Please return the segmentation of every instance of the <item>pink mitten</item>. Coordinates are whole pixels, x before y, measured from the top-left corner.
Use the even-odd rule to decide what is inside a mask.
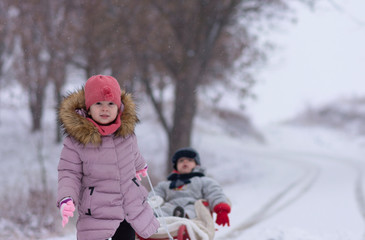
[[[68,223],[69,217],[73,217],[74,214],[72,213],[75,211],[75,207],[73,202],[70,198],[70,200],[65,202],[61,204],[60,209],[61,214],[62,218],[62,225],[63,227]]]
[[[147,171],[148,167],[146,164],[145,168],[141,169],[143,170],[139,170],[136,172],[136,176],[139,181],[141,181],[141,177],[140,175],[144,176],[143,177],[147,176]]]

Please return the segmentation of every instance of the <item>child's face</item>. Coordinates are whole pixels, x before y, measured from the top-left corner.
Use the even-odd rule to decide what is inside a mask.
[[[90,106],[89,113],[90,116],[91,114],[92,119],[98,123],[104,125],[108,124],[114,121],[116,118],[118,114],[118,107],[115,103],[107,101],[99,101],[101,102],[97,102]]]
[[[186,174],[192,172],[192,170],[196,167],[196,163],[194,159],[185,157],[182,157],[178,159],[176,169],[177,167],[177,171],[182,174]]]

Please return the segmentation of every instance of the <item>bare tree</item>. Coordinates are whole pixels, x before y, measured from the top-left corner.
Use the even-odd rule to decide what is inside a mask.
[[[74,11],[76,11],[78,16],[76,20],[77,22],[76,27],[77,27],[73,35],[76,47],[74,56],[72,62],[74,65],[84,70],[87,76],[89,76],[102,73],[108,69],[110,69],[111,58],[109,54],[111,51],[112,45],[111,38],[116,34],[116,30],[113,25],[113,15],[108,12],[113,10],[110,7],[110,1],[86,0],[75,1],[75,7]]]
[[[133,6],[136,5],[136,1],[126,0],[99,1],[95,0],[79,0],[74,2],[76,6],[73,10],[77,12],[76,25],[76,30],[73,35],[75,42],[76,50],[71,62],[76,66],[84,70],[87,76],[104,73],[113,75],[120,82],[121,86],[129,91],[133,91],[133,79],[136,71],[136,67],[133,54],[132,55],[129,42],[131,38],[127,35],[126,31],[130,25],[130,19],[127,18],[132,15]]]
[[[76,47],[73,37],[76,33],[75,19],[77,18],[77,14],[73,0],[60,0],[58,1],[50,1],[49,6],[46,25],[47,39],[47,50],[50,56],[49,65],[50,78],[54,84],[54,94],[56,102],[56,106],[59,106],[62,100],[62,89],[66,82],[67,72],[67,66],[69,65]],[[61,142],[61,132],[60,125],[57,123],[56,136],[56,142]]]
[[[64,83],[67,59],[62,48],[65,44],[62,45],[60,41],[65,41],[63,24],[63,20],[67,19],[66,14],[66,3],[71,1],[64,0],[56,1],[32,0],[27,2],[17,1],[9,1],[8,12],[10,8],[13,13],[7,20],[12,23],[10,35],[16,47],[13,53],[15,57],[15,63],[12,69],[15,73],[17,79],[27,92],[28,96],[30,111],[32,118],[32,131],[35,132],[34,136],[36,140],[37,150],[37,154],[36,158],[40,168],[40,179],[39,184],[35,184],[36,187],[29,189],[29,200],[23,199],[32,205],[37,198],[37,207],[30,211],[37,218],[33,226],[37,225],[38,229],[45,226],[51,227],[49,219],[52,213],[49,202],[52,202],[54,196],[48,185],[48,180],[45,165],[45,158],[43,155],[44,150],[41,125],[45,92],[47,85],[53,81],[58,87]]]
[[[49,61],[50,57],[46,47],[46,35],[44,23],[46,22],[46,18],[48,1],[41,1],[33,0],[28,2],[18,1],[14,1],[13,6],[17,8],[18,13],[16,17],[13,19],[16,23],[13,31],[14,39],[19,40],[20,51],[16,53],[17,59],[14,67],[17,79],[27,91],[28,95],[29,104],[32,120],[32,131],[37,131],[41,129],[41,121],[43,113],[43,107],[45,94],[45,90],[49,80]]]
[[[1,81],[2,74],[3,70],[4,58],[6,48],[6,44],[7,26],[7,15],[8,15],[6,10],[8,9],[5,4],[5,2],[0,2],[0,80]],[[1,86],[1,82],[0,82],[0,86]]]
[[[4,58],[6,46],[5,45],[6,39],[5,41],[6,33],[6,29],[7,25],[6,24],[7,16],[5,4],[4,2],[0,2],[0,91],[1,93],[2,85],[2,78],[3,72]],[[0,103],[1,101],[1,94],[0,96]],[[1,125],[1,121],[0,119],[0,123]],[[1,113],[0,115],[1,117]]]
[[[111,46],[108,50],[111,61],[110,65],[111,69],[111,74],[117,78],[123,88],[124,88],[129,92],[135,91],[135,86],[134,81],[139,71],[132,45],[134,39],[132,35],[136,33],[133,29],[141,27],[136,20],[135,16],[140,5],[137,1],[131,0],[115,0],[110,3],[110,8],[114,9],[108,13],[112,16],[112,29],[113,35],[111,41]]]
[[[16,13],[12,20],[13,24],[11,34],[15,43],[19,43],[19,50],[14,52],[15,58],[16,59],[13,68],[17,79],[28,93],[29,105],[32,118],[32,131],[36,131],[41,129],[45,94],[45,90],[49,83],[54,83],[55,87],[55,94],[57,103],[61,102],[61,90],[66,80],[66,69],[74,45],[69,35],[72,30],[72,22],[69,18],[72,7],[72,0],[49,1],[45,0],[30,0],[25,3],[22,1],[9,1],[10,5]],[[60,141],[60,134],[57,130],[57,140]]]
[[[4,1],[0,1],[0,90],[5,86],[10,83],[9,81],[5,82],[5,78],[7,74],[7,69],[5,69],[5,64],[8,65],[8,62],[11,58],[11,53],[14,46],[14,42],[12,41],[11,40],[10,27],[12,26],[12,22],[10,21],[9,20],[12,12],[10,11],[9,4],[9,0],[2,0]]]
[[[117,0],[100,2],[94,0],[85,2],[80,5],[84,8],[82,16],[83,23],[79,32],[85,38],[93,41],[83,41],[81,59],[86,63],[83,67],[89,75],[93,72],[99,72],[108,68],[119,79],[129,79],[129,83],[133,83],[134,78],[140,80],[144,85],[145,89],[153,104],[160,121],[166,133],[169,145],[167,154],[168,159],[177,148],[190,145],[194,119],[197,109],[198,90],[215,82],[222,82],[233,91],[239,91],[243,96],[248,96],[255,81],[249,73],[249,69],[256,64],[264,60],[265,53],[256,40],[260,37],[254,31],[255,23],[284,16],[290,9],[290,2],[286,0],[205,0],[197,1],[193,0],[181,1],[159,0],[153,1],[143,0],[139,1]],[[170,85],[174,87],[173,107],[168,109],[163,104],[162,93],[165,87]],[[238,70],[242,73],[240,81],[232,81],[231,75]],[[310,5],[316,0],[296,0]],[[167,172],[171,170],[171,163],[167,161],[168,165]]]
[[[197,109],[197,99],[199,90],[216,82],[221,82],[246,94],[250,92],[250,88],[254,82],[254,78],[247,73],[250,67],[260,62],[265,54],[256,41],[257,37],[252,30],[257,22],[284,15],[289,8],[289,0],[228,0],[174,1],[164,0],[148,1],[114,0],[108,1],[86,0],[73,1],[72,8],[60,7],[71,2],[59,0],[60,6],[51,1],[30,0],[25,3],[15,0],[16,5],[19,10],[18,25],[21,30],[17,31],[21,45],[18,77],[29,92],[34,122],[41,117],[41,111],[35,108],[42,105],[44,90],[48,80],[53,78],[58,92],[63,83],[68,59],[79,68],[84,69],[87,76],[105,72],[112,74],[132,91],[134,79],[141,80],[165,131],[169,143],[168,158],[178,148],[190,145],[194,119]],[[168,109],[163,104],[161,94],[168,85],[174,88],[173,107]],[[230,80],[232,72],[236,72],[237,62],[242,76],[240,82]],[[62,22],[61,19],[72,19],[72,23]],[[49,18],[50,15],[60,17],[55,20]],[[172,168],[169,160],[167,172]],[[310,3],[316,0],[301,0]],[[68,11],[73,17],[67,17]],[[67,52],[69,46],[72,55]],[[65,37],[64,32],[70,35]]]
[[[218,81],[224,81],[228,86],[233,84],[231,80],[231,75],[235,70],[235,63],[239,62],[240,71],[246,74],[237,89],[245,93],[249,92],[254,78],[246,73],[249,68],[263,59],[264,53],[257,43],[256,38],[252,31],[252,23],[284,14],[289,8],[288,1],[282,0],[227,0],[179,1],[159,0],[157,1],[141,1],[133,21],[137,23],[138,28],[133,29],[139,33],[129,34],[137,61],[141,79],[152,102],[167,136],[169,144],[168,153],[168,159],[177,148],[190,145],[193,123],[197,108],[197,95],[200,88]],[[171,122],[166,114],[169,112],[164,107],[158,94],[165,85],[174,84],[174,104]],[[167,160],[167,173],[172,169],[171,162]]]

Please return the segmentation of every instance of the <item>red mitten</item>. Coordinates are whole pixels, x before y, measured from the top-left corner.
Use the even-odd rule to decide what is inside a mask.
[[[228,227],[229,226],[230,226],[228,214],[230,213],[231,209],[231,207],[226,203],[220,203],[216,205],[213,210],[217,215],[216,219],[216,223],[219,225],[225,226],[226,223]]]

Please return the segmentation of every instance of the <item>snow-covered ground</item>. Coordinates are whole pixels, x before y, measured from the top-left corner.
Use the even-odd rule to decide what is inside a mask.
[[[249,240],[356,240],[363,239],[365,210],[363,174],[365,163],[363,158],[364,154],[365,139],[322,128],[309,128],[278,125],[271,125],[261,130],[266,139],[266,143],[260,143],[250,137],[228,134],[224,126],[218,125],[209,119],[198,117],[194,128],[193,145],[200,153],[203,166],[207,168],[207,173],[219,181],[232,202],[231,224],[229,228],[217,226],[216,239]],[[56,191],[56,168],[61,145],[54,144],[54,122],[55,116],[51,102],[47,107],[43,133],[36,136],[29,133],[29,115],[19,99],[10,103],[2,104],[0,110],[0,134],[2,138],[0,149],[2,166],[0,170],[1,182],[1,196],[13,195],[12,191],[36,184],[40,166],[34,162],[40,152],[46,160],[47,176],[49,180],[48,185]],[[163,168],[166,146],[165,136],[149,106],[142,104],[139,110],[141,121],[136,130],[140,147],[149,164],[150,176],[157,176],[163,173]],[[73,220],[65,229],[57,228],[56,235],[41,239],[53,240],[76,240]],[[0,234],[0,239],[17,239],[25,228],[21,227],[14,231],[15,227],[3,218],[0,218],[0,232],[4,233],[11,227],[16,236]],[[41,145],[42,151],[36,151]]]
[[[259,163],[260,169],[265,173],[260,178],[254,179],[254,183],[243,188],[238,184],[227,188],[228,193],[234,196],[241,210],[241,214],[231,214],[238,227],[233,226],[233,231],[227,229],[229,239],[255,239],[261,240],[268,239],[278,240],[283,239],[287,240],[298,239],[315,240],[332,239],[363,239],[364,224],[363,178],[362,171],[364,164],[361,158],[364,152],[361,148],[345,136],[321,129],[306,129],[272,126],[268,132],[270,146],[265,148],[259,147],[244,147],[242,152]],[[219,234],[224,239],[228,239],[224,234]],[[237,192],[245,192],[238,196]],[[247,215],[242,216],[246,211]]]

